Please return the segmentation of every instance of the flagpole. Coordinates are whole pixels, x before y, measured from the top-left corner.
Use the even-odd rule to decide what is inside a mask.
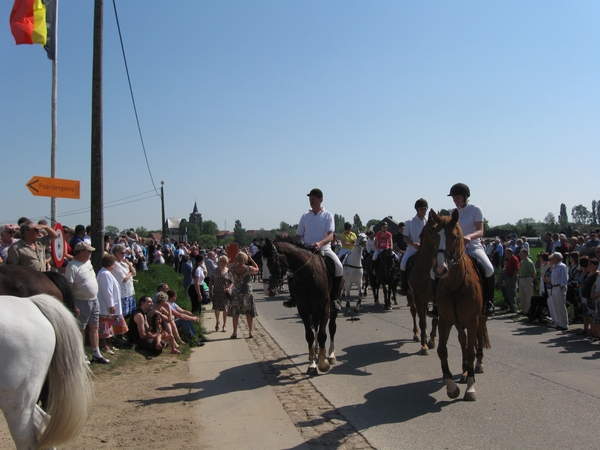
[[[57,68],[58,38],[58,0],[56,0],[56,5],[52,19],[52,23],[53,33],[52,33],[54,56],[52,59],[52,76],[51,109],[51,178],[56,178],[57,164]],[[57,206],[56,197],[51,197],[51,224],[53,227],[57,220]]]
[[[57,60],[52,60],[52,83],[51,106],[51,161],[51,178],[56,178],[57,158]],[[51,226],[55,224],[57,216],[56,197],[51,197]]]

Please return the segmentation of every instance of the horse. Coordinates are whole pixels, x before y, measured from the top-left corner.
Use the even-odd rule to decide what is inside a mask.
[[[384,299],[384,305],[386,310],[391,310],[391,299],[393,298],[395,304],[397,304],[396,299],[396,290],[398,282],[398,264],[392,249],[387,249],[378,254],[378,260],[374,261],[375,267],[375,273],[379,283],[383,289]],[[373,286],[373,292],[375,300],[375,303],[378,303],[378,287]]]
[[[75,308],[74,297],[69,284],[65,277],[61,274],[56,272],[40,272],[28,267],[6,264],[0,266],[0,295],[13,295],[19,297],[29,297],[34,295],[43,293],[54,296],[63,302],[67,308],[73,312]]]
[[[350,293],[352,284],[356,284],[358,291],[358,299],[355,308],[355,312],[359,312],[362,299],[362,281],[363,277],[362,252],[366,245],[367,236],[363,233],[360,233],[357,238],[352,251],[346,254],[343,264],[344,269],[343,274],[344,288],[346,299],[346,311],[349,312],[350,308]]]
[[[373,292],[374,298],[374,303],[379,305],[378,293],[380,284],[376,275],[373,270],[373,253],[369,253],[363,257],[363,297],[368,295],[368,286],[370,285]]]
[[[2,313],[0,324],[0,407],[3,412],[17,449],[48,448],[64,444],[77,436],[86,422],[92,398],[90,372],[85,362],[80,330],[73,314],[57,299],[47,294],[41,294],[30,297],[0,296],[0,309]],[[45,411],[37,404],[40,393],[47,378],[49,394]]]
[[[320,254],[305,246],[288,238],[283,238],[273,242],[267,239],[262,249],[263,282],[265,294],[271,297],[275,295],[277,280],[281,278],[284,264],[292,274],[288,279],[291,297],[295,300],[299,314],[304,325],[310,363],[306,373],[313,376],[318,370],[325,373],[329,371],[331,365],[336,363],[334,340],[336,329],[336,323],[337,311],[330,307],[330,295],[329,291],[331,286],[325,260]],[[330,344],[328,356],[325,355],[325,346],[327,338],[326,330],[327,324],[329,328]],[[315,337],[318,344],[318,366],[316,362],[315,349],[316,351]]]
[[[416,342],[421,341],[421,346],[420,355],[429,355],[428,350],[435,348],[436,333],[438,322],[437,318],[432,319],[432,329],[429,340],[427,342],[427,311],[429,302],[433,300],[432,280],[430,274],[435,254],[433,247],[434,232],[431,226],[421,232],[421,244],[417,253],[409,259],[406,268],[408,275],[408,284],[407,297],[413,321],[413,338]],[[419,318],[419,330],[417,326],[416,316]]]
[[[483,348],[491,348],[486,326],[487,318],[482,315],[483,293],[481,278],[473,260],[466,253],[466,248],[458,220],[458,211],[454,210],[451,217],[441,217],[431,209],[428,222],[425,226],[427,233],[434,232],[433,250],[436,256],[433,265],[433,272],[439,280],[435,295],[439,320],[439,339],[438,352],[448,397],[452,399],[460,396],[460,388],[454,383],[448,364],[447,342],[452,326],[456,326],[463,357],[463,380],[468,384],[463,400],[476,401],[475,382],[475,373],[483,373]],[[474,363],[477,355],[477,367]]]

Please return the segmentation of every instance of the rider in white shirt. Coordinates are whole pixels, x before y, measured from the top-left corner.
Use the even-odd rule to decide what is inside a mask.
[[[407,249],[401,261],[400,267],[401,273],[401,285],[402,283],[400,294],[405,296],[408,289],[408,283],[406,271],[406,266],[409,259],[412,255],[416,254],[420,246],[420,235],[427,221],[425,217],[428,208],[428,204],[426,200],[420,197],[415,203],[414,207],[416,211],[416,215],[411,219],[405,223],[403,235],[404,241],[407,245]]]

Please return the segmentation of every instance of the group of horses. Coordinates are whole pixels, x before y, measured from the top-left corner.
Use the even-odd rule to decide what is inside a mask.
[[[483,349],[490,348],[486,319],[482,314],[483,298],[482,279],[475,262],[467,253],[456,211],[450,216],[441,216],[431,210],[421,235],[420,248],[407,264],[409,287],[407,297],[413,319],[413,339],[421,343],[420,354],[427,355],[429,350],[435,348],[436,328],[439,334],[438,353],[448,397],[455,399],[460,395],[460,389],[454,381],[449,368],[447,344],[451,328],[456,327],[462,352],[462,375],[459,382],[467,384],[464,400],[475,401],[475,373],[483,373]],[[307,373],[328,372],[331,364],[335,363],[334,345],[337,311],[331,307],[330,291],[333,269],[328,267],[328,260],[312,248],[289,239],[278,239],[274,241],[266,240],[261,250],[261,258],[265,295],[274,296],[277,292],[279,283],[287,272],[290,295],[295,301],[304,326],[310,361]],[[397,263],[391,250],[380,253],[374,271],[371,258],[361,259],[367,236],[360,233],[354,248],[345,258],[344,278],[347,311],[349,307],[350,287],[356,283],[359,293],[355,311],[359,312],[363,293],[363,272],[369,279],[377,303],[377,287],[383,286],[385,307],[390,308],[398,284]],[[433,319],[431,335],[427,334],[427,309],[432,300],[437,304],[438,318]],[[326,354],[327,326],[329,331],[330,345]]]

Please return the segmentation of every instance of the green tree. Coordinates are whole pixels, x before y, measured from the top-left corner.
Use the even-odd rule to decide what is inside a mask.
[[[592,209],[590,213],[591,217],[591,223],[592,225],[596,225],[597,223],[598,203],[596,200],[593,200],[592,203]]]
[[[376,225],[381,221],[377,219],[370,219],[367,223],[366,225],[367,229],[372,229],[370,228]]]
[[[198,244],[202,247],[206,249],[208,248],[212,248],[217,246],[217,240],[215,236],[214,235],[206,234],[202,234],[198,240]]]
[[[145,227],[141,226],[135,229],[136,236],[137,234],[138,236],[139,237],[145,237],[148,235],[148,231]]]
[[[205,220],[207,221],[203,221],[202,226],[202,230],[201,230],[203,235],[209,235],[216,236],[216,235],[219,231],[217,224],[214,221],[210,220]]]
[[[344,230],[344,226],[345,220],[344,216],[336,214],[334,214],[334,218],[335,230],[336,233],[342,233]]]
[[[196,224],[185,221],[181,221],[179,229],[179,234],[182,236],[186,235],[187,231],[187,241],[191,243],[194,242],[198,242],[201,236],[201,232],[199,228]]]
[[[450,211],[447,209],[442,209],[439,211],[439,215],[442,216],[450,216]]]
[[[241,247],[249,245],[251,239],[249,235],[243,227],[240,220],[236,220],[233,231],[233,235],[234,241],[238,243]]]
[[[568,218],[566,205],[563,202],[560,206],[560,212],[558,218],[558,223],[561,229],[565,229],[568,225]]]
[[[119,235],[120,231],[117,227],[109,225],[105,226],[104,234],[113,237]]]
[[[358,232],[363,231],[363,225],[359,215],[357,214],[355,214],[353,220],[353,228]]]
[[[283,232],[289,232],[290,226],[289,224],[281,220],[279,230]]]
[[[591,218],[589,210],[585,206],[580,204],[572,208],[571,215],[575,223],[579,225],[584,224],[590,223],[590,218]]]
[[[230,236],[227,237],[221,240],[220,245],[227,245],[235,242],[235,241],[234,237]]]

